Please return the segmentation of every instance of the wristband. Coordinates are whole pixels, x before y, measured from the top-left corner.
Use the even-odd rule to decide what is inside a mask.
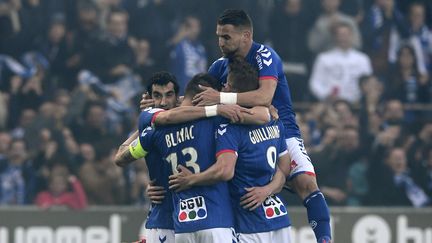
[[[217,115],[217,105],[213,105],[211,106],[205,106],[205,111],[206,117],[212,117]]]
[[[237,93],[232,93],[220,92],[220,103],[223,104],[237,104]]]

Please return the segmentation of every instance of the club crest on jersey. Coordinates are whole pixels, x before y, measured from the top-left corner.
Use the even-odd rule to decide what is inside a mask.
[[[263,209],[266,217],[267,219],[271,219],[279,217],[287,214],[287,211],[285,206],[283,203],[277,196],[273,195],[271,196],[269,196],[262,204]]]
[[[207,211],[204,197],[200,196],[196,197],[195,197],[183,200],[180,200],[179,205],[179,211],[178,218],[179,222],[187,222],[199,220],[204,219],[207,217]]]

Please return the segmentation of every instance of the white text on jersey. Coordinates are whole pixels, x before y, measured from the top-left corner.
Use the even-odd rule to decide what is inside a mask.
[[[176,146],[181,143],[189,140],[194,139],[193,131],[194,125],[189,126],[191,127],[183,127],[179,130],[178,130],[174,133],[170,133],[165,135],[165,138],[168,149],[169,148],[173,146]]]
[[[280,137],[280,133],[279,128],[278,126],[268,126],[266,127],[265,127],[253,130],[249,132],[249,136],[252,143],[253,144],[259,143],[264,141],[272,139],[276,139]]]

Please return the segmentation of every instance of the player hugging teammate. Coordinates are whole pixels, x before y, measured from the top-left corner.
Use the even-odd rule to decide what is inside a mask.
[[[304,148],[299,129],[296,123],[287,82],[282,70],[282,63],[276,52],[269,47],[254,42],[252,38],[253,30],[249,16],[243,10],[225,10],[219,18],[216,32],[221,50],[224,56],[213,63],[208,74],[197,75],[189,83],[181,106],[167,111],[159,109],[148,109],[142,112],[139,119],[139,129],[119,149],[116,159],[116,164],[123,165],[144,156],[149,166],[148,157],[153,154],[157,157],[157,163],[153,163],[157,172],[149,168],[149,173],[168,173],[170,178],[159,178],[155,184],[161,189],[153,199],[157,202],[172,203],[172,226],[169,230],[148,228],[147,242],[196,242],[290,242],[290,222],[285,202],[277,195],[287,178],[307,209],[309,221],[319,243],[331,242],[328,206],[317,185],[313,166]],[[270,119],[268,108],[271,104],[278,110],[279,119]],[[145,98],[144,103],[153,101]],[[159,191],[152,187],[151,192]]]

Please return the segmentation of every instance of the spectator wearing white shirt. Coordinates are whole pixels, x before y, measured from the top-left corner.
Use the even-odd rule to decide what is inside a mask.
[[[318,100],[333,99],[342,99],[352,103],[358,102],[360,98],[360,90],[358,81],[361,76],[371,74],[372,70],[369,57],[363,53],[354,49],[352,37],[353,35],[353,31],[350,25],[343,22],[340,22],[333,27],[333,35],[335,39],[335,47],[328,51],[319,54],[314,65],[309,85],[312,93]]]

